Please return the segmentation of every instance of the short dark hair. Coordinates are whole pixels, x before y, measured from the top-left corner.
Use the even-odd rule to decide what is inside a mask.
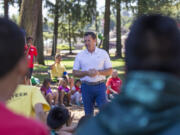
[[[27,43],[29,40],[33,40],[33,38],[29,36],[30,37],[27,37],[26,41],[27,39]]]
[[[60,54],[56,54],[55,57],[55,59],[59,57],[61,57],[61,55]]]
[[[47,84],[52,82],[51,81],[49,78],[45,78],[43,82],[43,86],[46,87],[47,87]]]
[[[22,32],[20,28],[13,22],[5,18],[0,18],[0,57],[1,61],[0,72],[0,77],[2,77],[12,70],[18,62],[24,55],[24,50],[25,40]]]
[[[69,118],[70,117],[69,112],[64,106],[55,106],[55,107],[51,109],[47,117],[47,125],[52,129],[58,129],[62,127],[67,121]]]
[[[93,32],[87,32],[84,34],[84,38],[85,36],[89,36],[90,35],[95,41],[96,37],[96,34]]]
[[[78,79],[75,81],[75,86],[79,81],[81,84],[81,81],[82,80]]]
[[[156,14],[152,15],[145,15],[140,17],[136,20],[134,22],[130,29],[130,32],[127,39],[125,43],[125,55],[126,67],[127,71],[138,70],[153,70],[155,71],[176,73],[180,71],[180,30],[179,32],[176,22],[171,18],[166,16],[158,15],[160,14]]]

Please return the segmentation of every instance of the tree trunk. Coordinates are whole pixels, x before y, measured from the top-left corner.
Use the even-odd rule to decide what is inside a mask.
[[[97,5],[97,1],[94,2],[96,2],[95,7],[95,24],[96,32],[99,32],[98,26],[98,22],[97,18],[98,16]]]
[[[44,66],[44,52],[43,37],[43,30],[42,15],[42,0],[39,2],[41,2],[40,5],[41,3],[40,9],[40,13],[39,14],[37,27],[36,36],[35,45],[37,46],[38,54],[38,59],[37,59],[39,64],[43,64]]]
[[[26,36],[31,36],[34,40],[35,42],[36,38],[36,32],[38,21],[39,14],[41,10],[40,11],[41,4],[41,0],[23,0],[22,3],[20,14],[20,27],[22,27],[26,32]]]
[[[105,8],[104,23],[104,36],[103,49],[105,49],[109,54],[109,32],[110,28],[109,30],[110,24],[110,0],[106,0],[105,4]]]
[[[26,35],[27,37],[30,36],[34,39],[35,46],[37,47],[38,53],[38,61],[40,64],[44,64],[43,47],[42,30],[42,0],[23,0],[22,3],[20,14],[20,27],[21,27],[26,31]]]
[[[68,20],[69,18],[68,26],[69,24],[69,39],[68,37],[69,43],[69,54],[72,54],[72,50],[71,37],[71,19],[70,14]]]
[[[58,1],[59,3],[59,0],[56,0],[55,8],[55,12],[54,25],[53,39],[53,43],[52,48],[51,56],[55,56],[56,55],[57,47],[58,34],[58,30],[59,16],[59,10],[58,12],[59,8],[58,5],[59,5]]]
[[[122,48],[121,41],[121,0],[117,0],[116,3],[116,13],[117,11],[116,20],[116,57],[120,57],[121,58],[122,57],[121,48]]]
[[[9,11],[9,4],[8,6],[9,2],[8,4],[9,0],[4,0],[4,17],[7,18],[8,18],[8,13],[9,15],[8,9]]]

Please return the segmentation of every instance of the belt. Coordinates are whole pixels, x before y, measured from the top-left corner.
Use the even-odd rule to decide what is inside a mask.
[[[93,85],[97,85],[105,82],[105,80],[101,80],[101,81],[94,82],[82,81],[82,84]]]

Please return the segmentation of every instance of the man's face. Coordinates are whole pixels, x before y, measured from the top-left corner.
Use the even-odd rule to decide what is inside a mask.
[[[96,39],[93,39],[91,35],[87,35],[89,36],[85,36],[84,39],[85,45],[87,49],[89,52],[93,52],[95,49],[96,43]]]

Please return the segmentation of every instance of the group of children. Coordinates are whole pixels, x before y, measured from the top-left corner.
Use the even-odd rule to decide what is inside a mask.
[[[82,102],[81,99],[81,93],[80,89],[81,85],[81,81],[79,79],[74,82],[74,80],[65,76],[64,76],[60,79],[57,90],[51,90],[50,83],[51,85],[51,80],[47,78],[45,80],[44,78],[43,84],[41,88],[41,92],[42,92],[44,96],[47,100],[50,105],[62,105],[66,104],[67,106],[71,106],[71,103],[75,103],[75,104],[80,106]]]
[[[65,105],[69,106],[73,105],[70,103],[74,103],[79,106],[82,104],[81,87],[81,82],[78,78],[74,83],[74,80],[71,78],[66,77],[68,76],[63,76],[59,81],[59,83],[57,89],[58,90],[52,90],[50,86],[51,84],[51,80],[47,78],[45,80],[44,78],[43,84],[41,88],[41,91],[44,96],[50,105]],[[120,93],[120,88],[122,84],[122,81],[118,76],[117,70],[113,70],[112,76],[109,78],[108,79],[106,84],[107,88],[107,97],[109,100],[111,99],[116,95]]]

